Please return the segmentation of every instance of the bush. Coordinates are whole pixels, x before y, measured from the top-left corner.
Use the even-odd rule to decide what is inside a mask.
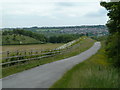
[[[120,57],[120,49],[119,45],[120,47],[120,42],[119,37],[120,39],[120,34],[119,33],[115,33],[115,34],[109,36],[109,37],[106,43],[107,44],[106,48],[106,52],[108,56],[108,58],[112,59],[113,60],[109,62],[112,62],[114,66],[120,67],[120,59],[119,61]]]
[[[118,2],[106,2],[108,3],[104,2],[100,2],[102,3],[100,4],[108,10],[108,14],[107,14],[109,17],[110,18],[107,24],[106,24],[109,30],[110,34],[108,39],[106,43],[107,47],[106,48],[106,52],[108,56],[110,59],[109,59],[113,64],[114,66],[119,67],[120,67],[120,58],[119,60],[120,56],[120,46],[119,48],[120,44],[120,39],[119,41],[120,37],[120,1]]]

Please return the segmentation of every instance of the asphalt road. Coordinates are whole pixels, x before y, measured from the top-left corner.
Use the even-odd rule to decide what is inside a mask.
[[[64,73],[75,65],[87,59],[91,56],[95,54],[100,48],[101,46],[100,42],[96,42],[91,48],[84,52],[76,56],[74,56],[70,58],[65,59],[51,63],[39,66],[35,68],[33,68],[29,70],[24,71],[10,76],[6,77],[2,79],[2,87],[5,88],[48,88],[55,82],[59,79],[61,78]]]

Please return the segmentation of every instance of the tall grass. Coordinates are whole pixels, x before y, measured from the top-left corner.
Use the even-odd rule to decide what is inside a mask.
[[[92,56],[92,57],[85,61],[77,65],[67,72],[65,73],[63,77],[54,84],[51,88],[120,88],[120,80],[119,75],[120,73],[118,69],[112,67],[110,63],[108,63],[107,58],[105,54],[104,47],[102,47],[98,52],[98,53]]]

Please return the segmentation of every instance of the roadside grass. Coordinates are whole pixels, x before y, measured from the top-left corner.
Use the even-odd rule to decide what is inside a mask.
[[[102,41],[102,47],[97,53],[87,60],[79,64],[78,64],[70,70],[64,74],[62,78],[56,82],[53,86],[50,87],[53,88],[120,88],[120,81],[119,74],[120,74],[119,70],[113,67],[112,67],[110,63],[108,63],[107,57],[106,57],[104,48],[104,44]]]
[[[85,36],[84,38],[82,38],[80,42],[75,47],[71,48],[65,52],[51,57],[45,58],[43,58],[39,60],[34,60],[24,63],[19,63],[16,65],[8,67],[2,68],[2,77],[5,77],[16,73],[19,72],[32,68],[38,66],[49,63],[60,60],[66,58],[76,55],[88,49],[93,45],[95,41],[93,39],[87,38],[85,40]]]

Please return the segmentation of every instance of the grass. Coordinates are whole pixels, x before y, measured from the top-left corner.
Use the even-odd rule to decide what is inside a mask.
[[[64,53],[53,56],[54,57],[43,58],[39,60],[35,60],[20,64],[8,67],[2,68],[2,77],[5,77],[12,74],[26,70],[34,67],[48,63],[49,63],[59,60],[73,56],[78,54],[88,49],[92,46],[95,41],[89,38],[85,38],[87,39],[81,39],[81,41],[77,44],[78,46],[71,48],[65,52]]]
[[[51,49],[49,50],[54,49],[61,46],[62,44],[63,46],[63,43],[55,44],[49,43],[47,44],[41,44],[27,45],[12,45],[0,46],[1,49],[2,47],[2,52],[5,52],[10,51],[10,53],[11,51],[10,56],[16,55],[16,51],[20,51],[18,52],[22,51],[26,51],[28,53],[25,53],[29,55],[29,53],[32,49],[32,51],[41,50],[46,50]],[[2,53],[4,54],[0,54],[1,57],[7,57],[7,53]],[[24,55],[24,52],[21,52],[21,55]],[[2,61],[2,59],[1,61],[0,59],[0,64]],[[5,60],[3,60],[3,61],[7,61]],[[35,52],[34,51],[34,53],[35,53]],[[40,55],[40,52],[39,53]]]
[[[87,60],[79,64],[78,64],[70,70],[64,74],[62,78],[56,82],[53,86],[50,87],[52,88],[120,88],[120,81],[118,69],[112,67],[110,63],[108,63],[107,57],[106,57],[104,48],[104,44],[101,45],[103,45],[102,47],[97,53]]]
[[[7,46],[9,45],[3,46],[2,45],[2,49],[3,53],[5,51],[12,51],[10,52],[18,50],[20,51],[23,50],[32,50],[30,49],[34,50],[35,49],[36,50],[37,49],[41,50],[39,49],[43,50],[48,49],[53,49],[58,47],[64,44],[62,43],[55,44],[49,43],[47,44],[40,44],[26,45],[11,45]]]
[[[26,36],[22,35],[3,35],[2,38],[2,44],[4,45],[8,45],[19,44],[17,45],[22,44],[26,44],[37,43],[41,43],[41,42],[31,37]]]

